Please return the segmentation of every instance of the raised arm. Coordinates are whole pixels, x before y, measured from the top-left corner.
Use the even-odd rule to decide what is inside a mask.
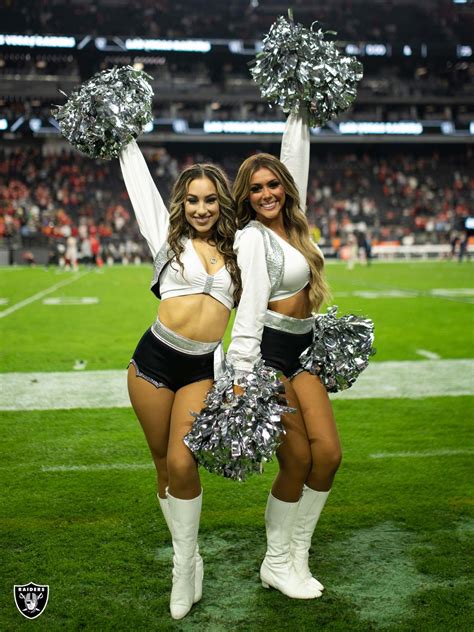
[[[280,158],[290,172],[294,179],[299,193],[302,209],[305,213],[309,171],[310,147],[310,131],[304,115],[296,114],[291,113],[288,117],[282,139]]]
[[[136,141],[131,141],[120,154],[120,165],[125,183],[141,233],[147,242],[154,259],[162,244],[166,241],[168,235],[169,213],[153,180],[143,156]]]
[[[252,371],[254,365],[261,357],[260,347],[264,323],[264,319],[270,295],[271,285],[267,270],[264,245],[262,236],[257,229],[250,227],[237,233],[234,245],[241,274],[243,288],[232,331],[231,342],[227,352],[227,361],[234,366],[236,379]]]

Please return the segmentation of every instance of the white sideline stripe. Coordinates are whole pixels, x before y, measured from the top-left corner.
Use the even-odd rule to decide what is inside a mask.
[[[53,410],[83,408],[130,408],[126,382],[127,374],[125,370],[111,370],[109,371],[81,371],[41,373],[10,373],[0,374],[0,410]],[[372,362],[353,387],[345,391],[330,396],[335,399],[369,399],[378,398],[389,399],[398,398],[419,399],[427,397],[474,395],[474,360],[468,359],[453,360],[406,361],[396,362]]]
[[[111,464],[102,464],[80,465],[64,466],[66,465],[48,466],[41,466],[41,472],[57,472],[80,471],[98,471],[121,470],[132,470],[151,469],[154,465],[151,463],[113,463]]]
[[[389,458],[414,458],[433,457],[446,456],[467,455],[474,454],[474,449],[438,449],[440,450],[426,451],[411,451],[379,453],[369,454],[370,458],[376,459]]]
[[[416,349],[416,353],[421,356],[429,360],[439,360],[440,358],[439,354],[423,349]]]
[[[112,463],[110,464],[72,465],[41,466],[41,472],[88,472],[117,470],[132,470],[153,469],[153,463]],[[370,454],[369,457],[374,459],[406,457],[420,458],[431,457],[465,455],[474,454],[474,450],[470,449],[441,449],[430,451],[420,452],[412,451]]]
[[[83,277],[89,271],[84,271],[71,278],[69,278],[50,287],[36,294],[13,305],[7,309],[0,312],[0,318],[5,317],[18,310],[34,302],[55,291],[60,288],[72,283]]]
[[[428,397],[474,395],[474,359],[459,359],[457,360],[403,361],[372,362],[367,369],[350,389],[330,395],[332,399],[367,399],[378,398],[391,399],[395,398],[422,399]]]

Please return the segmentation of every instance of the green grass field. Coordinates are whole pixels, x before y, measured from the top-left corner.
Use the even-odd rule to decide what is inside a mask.
[[[154,472],[140,428],[130,408],[23,410],[19,400],[15,411],[0,411],[2,427],[2,575],[0,595],[0,630],[86,630],[309,631],[466,632],[474,629],[472,565],[473,518],[472,511],[472,395],[457,397],[443,395],[422,399],[340,399],[333,401],[344,450],[344,460],[313,540],[310,568],[327,587],[322,599],[302,603],[261,587],[257,573],[265,548],[263,511],[276,466],[268,463],[263,475],[239,484],[202,472],[204,499],[200,541],[205,567],[204,597],[182,622],[171,621],[168,609],[171,563],[171,542],[156,502]],[[4,374],[42,372],[72,371],[81,359],[86,370],[124,369],[139,338],[156,316],[156,300],[148,290],[150,268],[142,266],[66,273],[38,268],[0,270],[1,370]],[[474,358],[473,320],[474,300],[471,265],[442,262],[378,264],[349,271],[342,265],[328,265],[328,277],[341,314],[350,311],[372,317],[376,324],[376,362],[410,361],[412,380],[420,363]],[[13,603],[13,585],[31,582],[50,585],[50,598],[45,612],[32,624],[22,617]],[[75,303],[88,297],[98,302]]]

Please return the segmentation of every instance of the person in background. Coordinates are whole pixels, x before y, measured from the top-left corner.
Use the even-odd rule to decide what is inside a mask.
[[[66,266],[74,271],[78,271],[78,259],[77,238],[72,234],[67,237],[66,241],[66,245],[65,258],[67,263]]]
[[[464,232],[460,238],[459,245],[458,260],[461,264],[465,256],[466,257],[467,257],[469,261],[468,244],[469,240],[468,231]]]

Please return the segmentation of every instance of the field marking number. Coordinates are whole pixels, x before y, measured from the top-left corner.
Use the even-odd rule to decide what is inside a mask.
[[[99,297],[69,297],[65,296],[63,297],[52,297],[44,299],[43,302],[44,305],[52,305],[56,306],[67,305],[90,305],[99,303]]]

